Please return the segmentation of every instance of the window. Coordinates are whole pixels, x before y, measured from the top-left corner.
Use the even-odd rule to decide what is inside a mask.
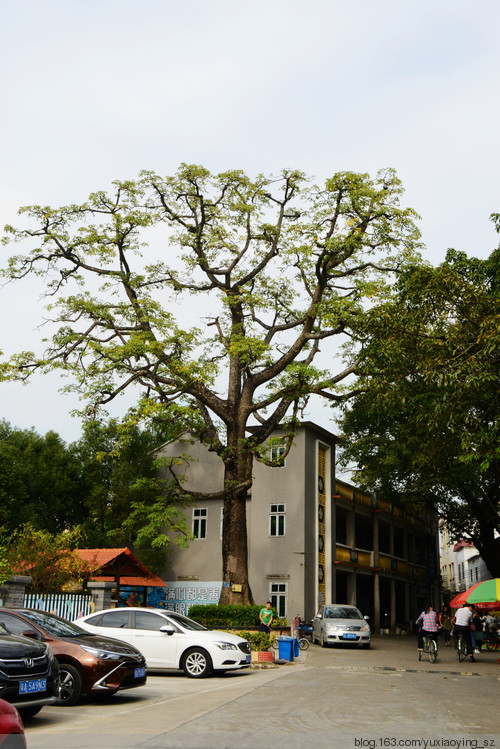
[[[197,508],[193,510],[193,534],[196,539],[202,539],[206,538],[207,510],[206,508]]]
[[[118,628],[129,628],[129,611],[125,610],[124,611],[114,610],[103,614],[99,626],[103,627]]]
[[[284,454],[286,449],[285,445],[278,444],[272,446],[270,456],[272,461],[276,461],[280,459]],[[283,464],[277,467],[282,467],[286,466],[284,461]]]
[[[393,539],[394,547],[394,556],[401,558],[405,558],[405,532],[401,529],[397,527],[394,527]]]
[[[359,549],[369,550],[369,551],[373,550],[373,532],[372,517],[356,514],[355,517],[355,546]]]
[[[17,635],[25,635],[30,632],[30,636],[36,639],[42,639],[37,630],[28,623],[18,617],[2,612],[0,618],[1,622],[10,634]]]
[[[345,509],[338,507],[336,509],[336,543],[347,545],[347,513]]]
[[[270,584],[270,600],[273,607],[278,613],[278,617],[282,618],[286,616],[287,587],[287,583],[279,583],[275,582]]]
[[[270,537],[285,536],[285,516],[286,508],[285,504],[270,504],[270,529],[269,533]]]
[[[170,624],[164,617],[149,612],[139,611],[135,611],[135,628],[143,630],[159,631],[162,626]]]

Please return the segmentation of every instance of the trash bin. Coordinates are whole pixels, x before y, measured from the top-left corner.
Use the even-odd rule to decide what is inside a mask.
[[[300,657],[299,656],[299,643],[297,638],[293,638],[293,654],[294,658]]]
[[[294,657],[293,652],[293,640],[296,638],[286,637],[278,637],[278,648],[279,656],[280,660],[293,661]]]

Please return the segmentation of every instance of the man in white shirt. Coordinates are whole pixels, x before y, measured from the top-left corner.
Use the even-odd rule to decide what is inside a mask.
[[[454,618],[454,627],[453,634],[455,641],[455,646],[457,647],[458,634],[463,634],[465,640],[467,651],[471,661],[475,663],[471,634],[471,625],[473,616],[473,612],[476,607],[472,604],[464,604],[463,608],[457,611]]]

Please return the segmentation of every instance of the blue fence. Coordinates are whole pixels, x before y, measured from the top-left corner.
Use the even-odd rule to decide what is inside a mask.
[[[71,621],[87,614],[92,613],[94,609],[90,593],[41,593],[27,592],[24,598],[24,607],[41,610],[56,614]]]

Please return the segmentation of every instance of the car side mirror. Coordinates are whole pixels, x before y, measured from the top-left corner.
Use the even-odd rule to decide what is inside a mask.
[[[175,634],[175,628],[170,624],[165,624],[167,625],[163,625],[160,629],[160,631],[170,636],[174,634]]]
[[[367,615],[365,615],[364,618],[366,621],[370,621],[369,620],[370,617]]]
[[[321,620],[323,618],[322,614],[317,614],[316,618]]]
[[[40,639],[39,635],[36,631],[29,629],[31,630],[22,631],[21,634],[24,637],[28,637],[36,640]]]

